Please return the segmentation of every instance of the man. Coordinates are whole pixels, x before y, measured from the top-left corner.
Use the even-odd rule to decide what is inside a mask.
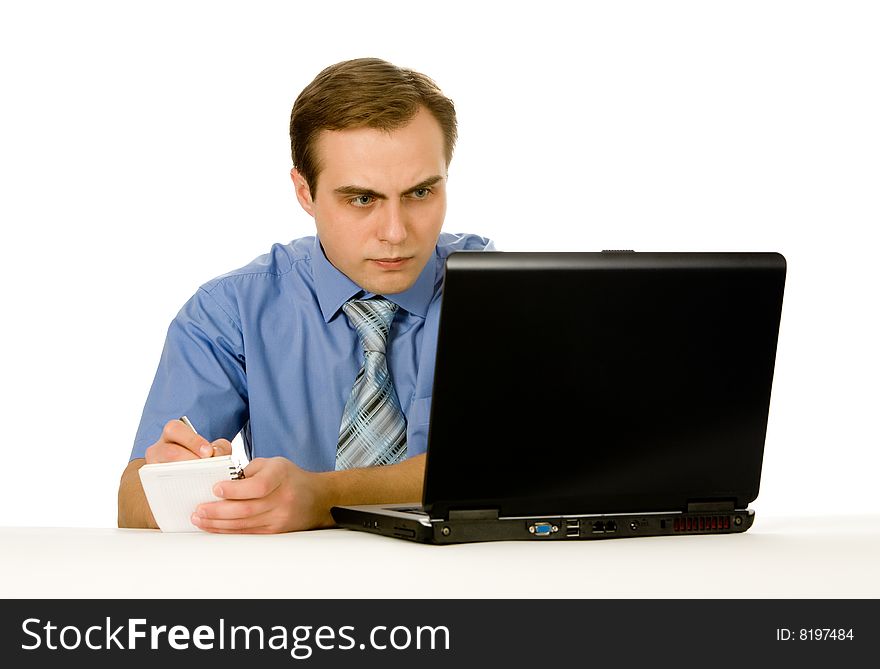
[[[457,134],[454,106],[428,77],[377,59],[356,59],[325,68],[298,96],[291,114],[292,181],[301,207],[315,219],[317,235],[277,246],[245,267],[204,284],[172,322],[119,492],[119,526],[156,527],[137,474],[141,465],[231,453],[230,439],[241,430],[250,460],[244,479],[219,483],[213,492],[223,500],[199,506],[192,521],[204,531],[266,533],[332,526],[329,510],[333,505],[419,500],[421,493],[444,258],[456,250],[490,250],[491,241],[471,235],[440,234],[446,210],[447,172]],[[176,418],[186,414],[199,433]]]

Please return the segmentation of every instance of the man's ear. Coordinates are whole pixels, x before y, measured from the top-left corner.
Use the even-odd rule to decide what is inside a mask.
[[[309,215],[314,217],[314,207],[312,195],[308,184],[303,176],[296,168],[292,168],[290,172],[291,179],[294,185],[297,198],[301,206]]]

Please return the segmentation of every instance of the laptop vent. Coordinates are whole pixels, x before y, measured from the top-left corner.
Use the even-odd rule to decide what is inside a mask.
[[[725,530],[729,530],[731,526],[731,518],[729,515],[719,516],[684,516],[673,520],[673,532],[699,532]]]

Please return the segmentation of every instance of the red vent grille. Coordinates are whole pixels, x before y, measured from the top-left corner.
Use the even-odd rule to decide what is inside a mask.
[[[673,524],[673,531],[678,533],[685,532],[696,532],[696,533],[709,531],[728,530],[731,526],[731,518],[729,515],[721,516],[704,516],[684,516],[674,519]]]

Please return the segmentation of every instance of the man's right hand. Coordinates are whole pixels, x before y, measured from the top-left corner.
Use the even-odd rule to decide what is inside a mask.
[[[232,451],[232,444],[227,439],[219,439],[211,442],[195,432],[188,426],[180,420],[172,420],[165,424],[160,439],[145,450],[145,462],[149,464],[187,460],[225,455],[230,455]]]

